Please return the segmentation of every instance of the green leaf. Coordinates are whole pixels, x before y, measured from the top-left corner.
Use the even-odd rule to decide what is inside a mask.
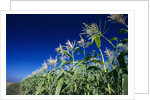
[[[95,52],[95,50],[91,50],[93,51],[89,54],[94,54]]]
[[[65,64],[66,62],[66,60],[63,60],[61,64],[60,63],[59,68]]]
[[[100,60],[92,60],[88,62],[91,63],[98,63],[104,65],[104,63]]]
[[[69,61],[67,63],[66,61],[63,65],[69,64],[68,65],[75,63],[78,63],[80,61]]]
[[[68,70],[70,71],[66,70],[66,72],[72,75],[74,74],[74,71]]]
[[[63,68],[60,73],[55,77],[54,81],[53,81],[49,91],[49,93],[50,95],[53,88],[56,83],[56,82],[60,76],[64,73],[64,72]]]
[[[85,59],[84,57],[85,61],[87,61],[93,58],[100,56],[102,54],[98,54],[98,55],[87,56]]]
[[[129,31],[125,29],[121,29],[118,33],[120,34],[125,33],[127,33]]]
[[[75,71],[71,78],[71,83],[70,83],[64,88],[71,87],[71,91],[69,92],[73,91],[73,84],[75,79],[77,79],[77,74],[84,69],[85,65],[83,66],[82,66]],[[64,89],[63,90],[64,92]]]
[[[43,87],[44,82],[40,82],[40,83],[37,88],[36,95],[41,94],[39,93],[43,92],[42,85]]]
[[[120,43],[126,44],[128,41],[128,39],[123,39]]]
[[[77,51],[79,51],[80,47],[76,47],[73,52],[74,53]]]
[[[93,89],[93,95],[98,95],[98,88],[94,88],[96,89]]]
[[[77,54],[78,55],[82,53],[84,53],[84,51],[82,51]]]
[[[94,37],[97,47],[100,48],[101,46],[100,36],[98,35],[94,35]]]
[[[87,70],[94,70],[92,69],[97,70],[100,69],[96,66],[89,66]]]
[[[118,56],[118,58],[117,59],[120,65],[120,68],[126,68],[126,65],[124,57],[122,53]]]
[[[85,66],[82,66],[76,70],[72,77],[73,80],[77,75]]]
[[[74,71],[76,66],[81,66],[83,63],[84,65],[85,59],[83,59],[78,62],[73,66],[72,67]]]
[[[118,48],[124,45],[122,44],[124,43],[119,43],[119,45],[118,43],[116,47]]]
[[[127,74],[123,74],[122,77],[122,83],[123,91],[123,95],[128,95],[128,75]]]
[[[71,54],[67,51],[66,50],[62,50],[63,53],[72,58],[73,58]]]
[[[56,88],[56,90],[55,95],[59,95],[64,81],[64,78],[60,78],[62,79],[59,79],[58,84]]]
[[[88,41],[87,46],[92,45],[94,41],[94,37],[92,37],[91,42],[89,42]]]
[[[109,40],[111,41],[115,40],[118,41],[118,38],[116,37],[113,37],[113,38]]]

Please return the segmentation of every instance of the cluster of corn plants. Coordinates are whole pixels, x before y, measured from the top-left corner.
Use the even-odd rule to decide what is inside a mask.
[[[50,57],[47,61],[43,63],[42,68],[33,72],[32,75],[30,75],[21,81],[21,91],[23,95],[127,95],[128,93],[128,39],[124,39],[120,41],[119,42],[117,37],[112,37],[112,39],[109,39],[103,35],[109,30],[105,30],[105,24],[103,28],[100,22],[100,25],[99,25],[95,23],[88,24],[82,23],[84,24],[83,33],[79,33],[80,39],[80,41],[77,41],[71,42],[68,40],[65,45],[61,45],[60,43],[58,48],[56,48],[57,54],[55,58]],[[128,32],[128,27],[125,23],[125,17],[121,14],[111,14],[111,15],[107,17],[111,19],[109,21],[119,22],[117,23],[119,23],[126,26],[126,29],[122,29],[118,31],[121,35],[123,33],[127,34]],[[92,50],[90,54],[86,54],[86,49],[89,49],[90,45],[92,45],[95,43],[99,52],[94,52],[97,50]],[[103,45],[103,41],[101,41],[101,38],[103,38],[112,46],[113,50],[108,49],[105,45]],[[75,60],[75,56],[79,56],[83,55],[83,59],[79,60]],[[101,47],[103,46],[107,49],[103,52],[102,53]],[[112,41],[116,41],[117,45],[113,45]],[[84,39],[85,35],[87,38],[87,40]],[[104,56],[107,55],[107,57]]]

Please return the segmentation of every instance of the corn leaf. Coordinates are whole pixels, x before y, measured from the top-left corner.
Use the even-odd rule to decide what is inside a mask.
[[[73,58],[71,54],[67,51],[66,50],[62,50],[63,53],[72,58]]]
[[[112,40],[118,41],[118,38],[116,37],[114,37],[110,39],[110,41],[114,41]]]
[[[129,31],[125,29],[121,29],[118,33],[120,34],[127,33]]]
[[[63,60],[59,66],[59,68],[65,64],[66,62],[66,60]]]
[[[55,95],[59,95],[64,81],[64,78],[60,78],[62,79],[59,79],[58,84],[56,88],[56,90]]]
[[[102,65],[104,65],[104,63],[100,60],[92,60],[87,63],[98,63]]]
[[[94,37],[97,47],[100,48],[101,46],[100,36],[98,35],[94,35]]]
[[[84,53],[84,51],[79,52],[77,55],[81,55],[79,54]]]
[[[122,81],[123,87],[122,85],[123,89],[123,95],[128,95],[128,75],[127,74],[123,74],[122,77]]]
[[[64,73],[64,72],[63,68],[61,71],[57,76],[57,78],[56,76],[53,82],[51,87],[50,88],[49,93],[50,95],[53,88],[56,83],[56,82],[60,76]]]
[[[128,39],[123,39],[120,43],[126,44],[128,41]]]
[[[73,52],[73,54],[77,51],[79,51],[80,47],[76,47]]]

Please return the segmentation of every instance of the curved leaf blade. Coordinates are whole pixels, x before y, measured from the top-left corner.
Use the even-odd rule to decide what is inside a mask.
[[[58,82],[58,86],[57,84],[55,95],[59,95],[64,81],[64,78],[61,78]]]
[[[98,63],[102,65],[104,65],[104,63],[100,60],[92,60],[88,62],[91,63]]]
[[[110,41],[114,41],[112,40],[118,41],[118,38],[116,37],[114,37],[110,39]]]
[[[121,29],[118,33],[120,34],[127,33],[129,31],[125,29]]]
[[[80,47],[76,47],[73,52],[73,54],[77,51],[79,51]]]
[[[128,39],[124,39],[119,43],[126,44],[128,41]]]
[[[64,73],[64,72],[63,68],[62,70],[57,76],[57,78],[56,76],[50,88],[49,93],[50,95],[53,88],[56,83],[56,82],[60,76]]]
[[[72,58],[73,58],[71,54],[67,51],[66,50],[62,50],[63,53]]]

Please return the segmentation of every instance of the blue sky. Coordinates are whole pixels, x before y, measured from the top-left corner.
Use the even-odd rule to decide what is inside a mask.
[[[35,70],[41,67],[43,62],[49,58],[51,54],[54,58],[57,53],[54,49],[59,46],[60,42],[63,46],[67,41],[67,40],[74,41],[74,40],[78,41],[80,40],[79,33],[82,33],[82,30],[84,26],[82,23],[84,22],[88,24],[95,22],[95,23],[99,24],[100,19],[102,23],[102,26],[109,15],[105,14],[7,14],[6,19],[6,81],[9,82],[18,82],[30,74]],[[119,41],[125,38],[128,38],[128,34],[118,34],[118,31],[123,28],[127,28],[123,25],[118,23],[113,23],[107,22],[106,27],[110,29],[109,30],[105,35],[109,40],[113,37],[118,37]],[[113,49],[111,45],[107,43],[108,42],[103,39],[101,39],[102,43],[102,51],[104,51],[106,47],[112,49]],[[85,50],[88,54],[93,49],[97,50],[96,46],[95,44]],[[77,57],[75,58],[79,58],[81,57]]]

